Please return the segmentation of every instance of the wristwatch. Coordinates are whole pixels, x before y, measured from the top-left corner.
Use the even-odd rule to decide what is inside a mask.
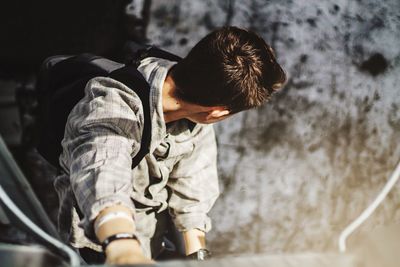
[[[193,253],[188,255],[187,257],[190,259],[197,260],[201,261],[209,259],[211,256],[211,252],[209,250],[205,249],[199,249],[199,250]]]

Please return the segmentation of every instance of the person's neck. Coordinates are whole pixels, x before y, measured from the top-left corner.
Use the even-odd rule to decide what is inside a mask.
[[[185,103],[177,98],[176,99],[175,94],[176,86],[171,76],[168,74],[164,82],[162,90],[162,99],[163,111],[165,123],[173,122],[174,121],[185,118],[189,114],[185,108]]]

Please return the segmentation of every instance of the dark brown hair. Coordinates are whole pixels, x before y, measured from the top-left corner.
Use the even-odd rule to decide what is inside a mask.
[[[177,87],[176,96],[185,101],[205,106],[226,106],[232,113],[260,106],[286,81],[286,76],[281,66],[277,63],[272,49],[263,39],[252,31],[231,26],[221,28],[210,33],[198,42],[191,50],[188,55],[173,68],[171,74]]]

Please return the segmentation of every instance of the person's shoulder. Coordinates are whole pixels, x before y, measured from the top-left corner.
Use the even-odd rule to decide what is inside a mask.
[[[130,88],[123,83],[119,81],[109,77],[104,77],[98,76],[100,77],[95,77],[88,81],[87,85],[86,86],[86,91],[90,90],[88,91],[96,92],[104,94],[111,93],[121,93],[131,95],[134,97],[138,97],[134,90],[134,88]]]
[[[128,106],[136,112],[142,110],[142,103],[140,98],[135,92],[134,88],[130,88],[123,83],[109,77],[95,77],[90,80],[87,84],[85,90],[85,95],[88,101],[95,101],[105,106],[116,106],[120,105],[124,106]]]
[[[100,121],[114,123],[129,123],[136,126],[135,121],[142,125],[144,120],[143,107],[140,97],[132,90],[116,80],[106,77],[95,77],[88,82],[85,88],[85,95],[75,106],[71,111],[68,118],[67,129],[72,128],[80,127],[84,124],[89,124]]]

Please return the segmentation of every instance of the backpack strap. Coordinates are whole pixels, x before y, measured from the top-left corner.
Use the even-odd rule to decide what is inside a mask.
[[[143,51],[141,51],[140,57],[138,58],[143,59],[147,57],[153,57],[170,60],[170,61],[174,61],[179,62],[182,58],[176,55],[166,51],[158,48],[154,46],[149,46]]]
[[[154,57],[179,62],[182,58],[176,55],[151,45],[145,45],[130,41],[126,43],[124,48],[125,52],[125,66],[110,73],[108,76],[123,83],[136,93],[137,93],[141,100],[144,113],[144,126],[142,134],[141,145],[140,149],[136,156],[132,160],[132,169],[136,167],[144,157],[149,153],[152,133],[151,132],[150,99],[149,98],[150,86],[139,71],[137,69],[143,59],[150,57]],[[134,78],[131,76],[134,75]]]
[[[131,65],[127,65],[112,72],[107,76],[121,82],[132,90],[138,95],[141,100],[144,114],[144,125],[142,133],[141,144],[139,151],[134,158],[133,156],[131,168],[135,168],[145,156],[149,153],[152,133],[151,130],[150,101],[150,87],[149,85],[142,75],[136,68],[136,66]]]
[[[124,55],[126,65],[133,65],[137,67],[140,65],[141,60],[148,57],[153,57],[165,59],[173,61],[179,62],[182,58],[176,55],[161,49],[155,46],[151,45],[147,45],[141,44],[133,41],[129,41],[124,45],[124,49],[125,57]]]

